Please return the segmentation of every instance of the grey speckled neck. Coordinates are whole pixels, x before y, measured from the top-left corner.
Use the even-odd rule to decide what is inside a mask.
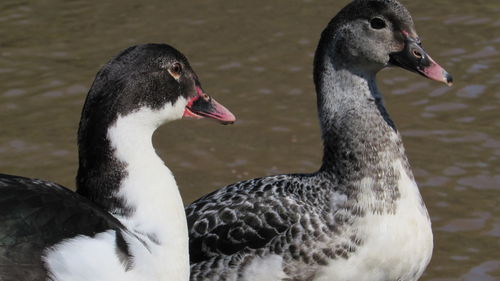
[[[374,212],[393,211],[393,202],[399,198],[399,191],[397,185],[399,174],[394,168],[395,161],[400,160],[409,177],[413,178],[399,133],[384,107],[381,95],[376,85],[375,77],[378,70],[364,70],[359,67],[348,67],[349,63],[344,61],[342,56],[334,57],[330,52],[318,50],[316,60],[315,80],[318,101],[318,111],[324,145],[323,163],[320,172],[334,177],[339,183],[340,192],[347,194],[356,194],[359,188],[357,184],[365,177],[373,179],[375,183],[372,188],[376,190],[381,203]]]

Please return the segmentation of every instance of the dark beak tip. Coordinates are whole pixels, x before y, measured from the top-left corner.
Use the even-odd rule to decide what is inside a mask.
[[[451,87],[453,84],[453,78],[450,74],[446,72],[445,74],[446,84]]]
[[[225,121],[220,123],[223,125],[231,125],[235,123],[235,121]]]

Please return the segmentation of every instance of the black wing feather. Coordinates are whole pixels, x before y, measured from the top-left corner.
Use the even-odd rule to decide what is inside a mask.
[[[9,175],[0,174],[0,280],[4,281],[17,280],[46,280],[47,274],[42,263],[42,257],[44,250],[64,239],[80,235],[94,236],[96,234],[110,229],[123,230],[124,228],[118,220],[108,213],[103,211],[98,207],[88,200],[64,187],[54,183],[38,180]]]

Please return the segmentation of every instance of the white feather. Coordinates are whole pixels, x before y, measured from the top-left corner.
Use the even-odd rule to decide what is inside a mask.
[[[254,258],[249,266],[245,270],[241,280],[270,281],[274,281],[281,280],[287,277],[287,276],[283,270],[283,258],[278,255],[269,255],[262,258],[258,257]]]

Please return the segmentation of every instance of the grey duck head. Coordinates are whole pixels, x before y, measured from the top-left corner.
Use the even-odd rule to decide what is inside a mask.
[[[315,79],[323,69],[322,65],[326,55],[333,60],[336,67],[347,68],[354,71],[359,70],[377,72],[385,67],[398,66],[417,73],[430,79],[452,85],[452,77],[426,53],[422,47],[420,39],[416,32],[411,15],[405,7],[396,0],[355,0],[342,9],[330,22],[323,32],[316,52],[315,63]]]

